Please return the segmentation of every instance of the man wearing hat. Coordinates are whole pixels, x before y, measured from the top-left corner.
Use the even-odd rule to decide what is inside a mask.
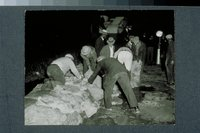
[[[94,71],[94,70],[96,66],[97,55],[94,47],[85,45],[86,46],[83,46],[81,50],[81,54],[80,54],[83,60],[83,74],[85,74],[88,70],[89,69],[93,71]]]
[[[47,70],[47,74],[49,77],[50,78],[54,80],[59,82],[64,85],[65,83],[65,75],[70,69],[71,71],[77,78],[81,79],[82,77],[78,71],[73,61],[74,59],[74,58],[71,54],[67,54],[63,57],[61,57],[55,60],[48,66]]]
[[[139,113],[139,110],[137,100],[133,91],[131,87],[129,78],[128,73],[124,65],[114,58],[105,58],[104,56],[100,56],[97,60],[98,62],[97,66],[94,72],[90,77],[88,80],[89,83],[92,84],[94,80],[99,73],[100,71],[104,73],[103,80],[103,87],[105,91],[104,94],[105,107],[108,109],[110,109],[112,105],[112,98],[111,93],[112,95],[113,88],[116,82],[118,82],[124,93],[126,97],[128,102],[131,109],[135,109],[133,110],[137,112],[135,113]]]
[[[141,75],[143,71],[144,63],[146,55],[146,45],[140,40],[138,36],[130,36],[129,38],[130,40],[127,45],[131,50],[133,55],[133,60],[131,68],[131,85],[138,100],[139,102],[141,99],[141,97],[142,95],[139,89],[141,79]]]
[[[138,36],[134,36],[136,37],[131,37],[130,40],[131,44],[131,48],[133,55],[133,60],[137,60],[137,61],[141,60],[143,64],[144,64],[146,53],[146,45],[140,40]]]
[[[171,85],[173,85],[175,83],[175,79],[174,74],[175,74],[174,72],[175,56],[174,58],[175,53],[174,48],[174,42],[172,38],[174,37],[170,34],[168,34],[167,36],[166,34],[166,38],[168,41],[168,46],[166,54],[166,59],[165,63],[167,75],[167,83]]]
[[[107,45],[104,46],[100,52],[100,55],[106,57],[106,58],[110,57],[113,58],[114,56],[115,48],[114,43],[115,45],[115,39],[113,37],[109,37],[107,41]]]
[[[96,40],[95,45],[95,49],[98,57],[100,54],[100,52],[104,45],[105,46],[106,45],[105,41],[107,36],[107,31],[104,29],[102,29],[100,33],[101,33],[101,36]]]

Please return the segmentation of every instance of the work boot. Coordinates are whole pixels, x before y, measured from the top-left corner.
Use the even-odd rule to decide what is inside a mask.
[[[132,107],[129,109],[137,114],[141,113],[140,112],[140,110],[138,106],[136,107]]]

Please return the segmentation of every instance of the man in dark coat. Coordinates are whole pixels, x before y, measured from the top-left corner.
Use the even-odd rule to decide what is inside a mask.
[[[130,38],[131,43],[132,41],[132,45],[131,49],[133,53],[133,60],[141,60],[144,65],[146,54],[146,47],[145,43],[140,40],[138,36],[134,36],[136,37]]]
[[[175,59],[174,54],[175,56],[174,47],[174,41],[172,40],[172,36],[173,35],[169,34],[166,36],[166,40],[167,39],[169,44],[168,45],[166,56],[165,67],[166,65],[167,77],[167,83],[171,85],[175,83],[174,70]]]
[[[124,65],[120,63],[117,59],[111,58],[106,58],[102,56],[100,56],[97,61],[98,61],[97,67],[96,68],[94,72],[87,81],[91,84],[94,80],[100,71],[102,71],[104,72],[103,81],[103,87],[105,91],[104,94],[105,107],[108,109],[111,108],[112,104],[111,103],[112,98],[111,96],[113,89],[115,83],[118,82],[124,93],[126,97],[128,102],[131,109],[135,109],[136,113],[139,113],[138,103],[134,93],[131,87],[129,78],[128,73]]]
[[[146,44],[147,50],[146,58],[147,64],[148,65],[153,65],[154,61],[154,56],[155,46],[156,42],[155,44],[155,39],[153,35],[151,35],[148,40]]]
[[[108,57],[114,57],[115,48],[114,43],[115,45],[115,39],[113,37],[109,37],[107,41],[106,40],[107,44],[108,45],[106,45],[102,48],[100,52],[100,56],[103,56],[107,58]]]
[[[104,28],[102,31],[101,29],[101,36],[96,40],[95,45],[95,49],[97,54],[97,58],[100,54],[100,52],[104,45],[105,46],[106,45],[105,40],[107,36],[107,32]]]
[[[132,51],[133,55],[133,61],[137,60],[139,63],[140,59],[142,62],[142,66],[141,70],[143,73],[143,68],[145,63],[146,55],[146,44],[140,40],[138,36],[130,36],[130,40],[127,45]]]

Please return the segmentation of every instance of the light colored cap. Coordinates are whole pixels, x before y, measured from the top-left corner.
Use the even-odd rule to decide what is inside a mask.
[[[103,34],[107,35],[108,33],[108,31],[104,29],[100,29],[100,31],[98,31],[102,34]]]
[[[66,54],[65,57],[72,58],[70,59],[74,60],[74,57],[70,54]]]
[[[114,44],[115,43],[115,39],[113,37],[109,37],[107,41],[108,44]]]
[[[91,48],[88,46],[83,46],[81,50],[81,54],[83,55],[87,55],[91,52]]]
[[[166,39],[172,39],[173,38],[171,34],[167,34],[169,35],[166,35]]]

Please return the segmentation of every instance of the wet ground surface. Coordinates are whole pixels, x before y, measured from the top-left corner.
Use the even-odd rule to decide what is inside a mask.
[[[144,72],[141,77],[141,85],[139,89],[142,95],[142,99],[139,103],[140,111],[142,111],[138,114],[137,114],[133,111],[129,109],[126,99],[124,99],[122,95],[123,103],[122,105],[118,105],[112,106],[112,110],[108,110],[104,108],[103,101],[103,100],[100,108],[97,113],[88,119],[85,119],[82,124],[83,125],[136,125],[157,124],[175,124],[175,86],[170,86],[166,85],[166,80],[165,73],[161,71],[160,67],[158,66],[149,66],[145,67]]]

